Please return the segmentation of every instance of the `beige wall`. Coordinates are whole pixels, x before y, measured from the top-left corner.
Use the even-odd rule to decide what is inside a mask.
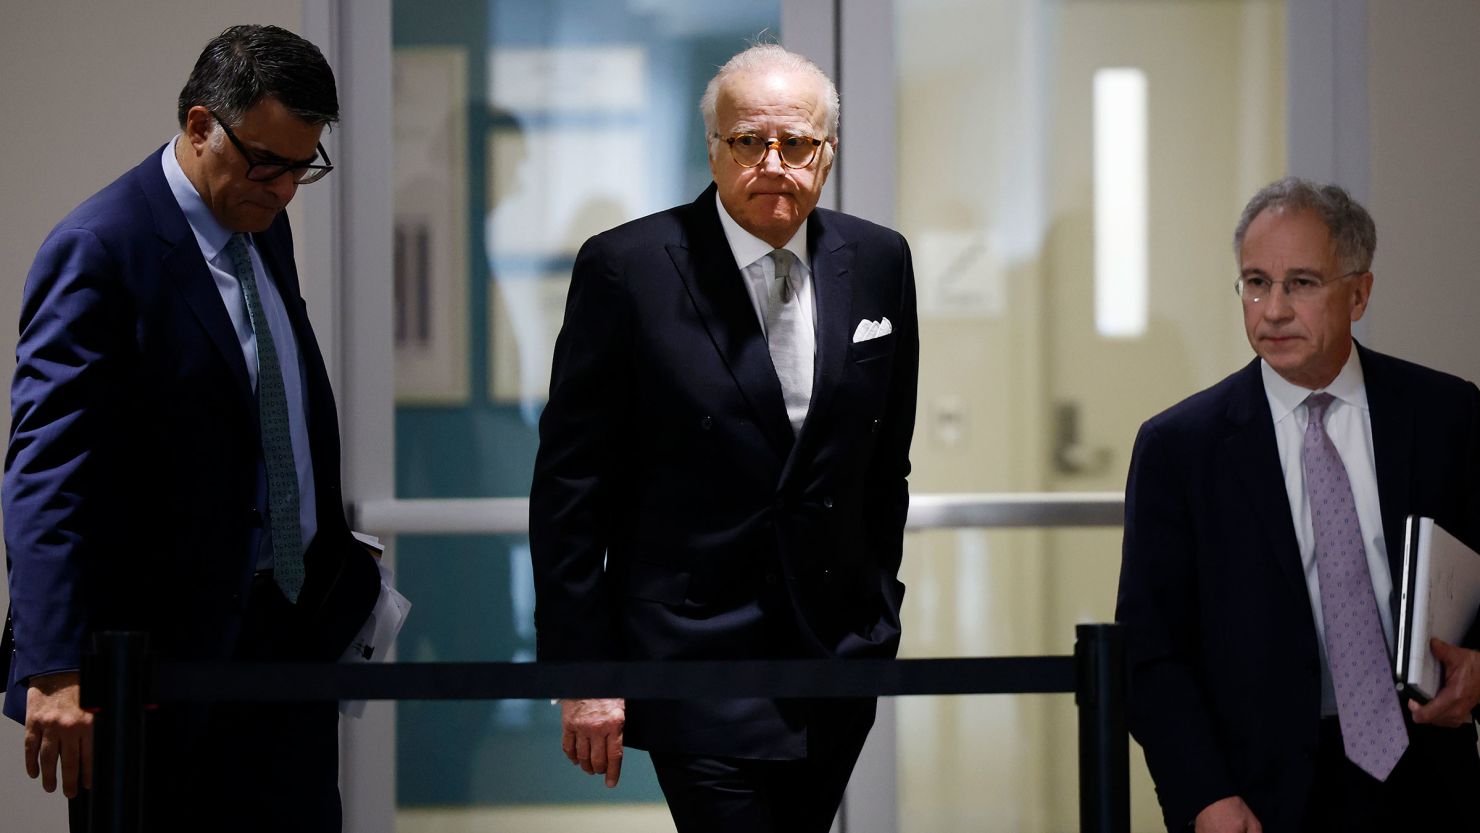
[[[1378,227],[1374,295],[1369,314],[1369,340],[1377,348],[1475,380],[1480,377],[1480,252],[1474,242],[1480,238],[1480,96],[1475,87],[1480,74],[1480,4],[1471,0],[1369,0],[1369,77],[1372,168],[1370,206]]]
[[[24,278],[34,253],[50,228],[72,207],[159,147],[175,130],[175,100],[204,42],[227,26],[243,22],[272,23],[296,30],[300,27],[302,0],[213,0],[209,4],[182,0],[136,0],[126,3],[103,3],[92,0],[5,1],[0,16],[0,163],[5,196],[0,201],[0,377],[8,381],[14,368],[15,330]],[[0,807],[4,807],[6,829],[32,831],[65,830],[65,807],[59,797],[45,795],[36,783],[28,782],[20,765],[21,731],[11,720],[0,720]],[[8,395],[0,422],[8,430]]]

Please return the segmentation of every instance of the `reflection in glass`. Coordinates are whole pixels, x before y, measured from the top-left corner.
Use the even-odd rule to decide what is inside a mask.
[[[453,4],[396,0],[392,3],[395,256],[396,495],[401,498],[526,496],[553,349],[572,263],[583,239],[618,224],[696,197],[710,180],[698,99],[714,68],[763,32],[778,32],[779,3],[671,2],[664,0],[486,0]],[[398,830],[574,829],[582,804],[641,804],[637,808],[603,808],[599,826],[608,831],[665,829],[667,818],[651,770],[639,754],[628,757],[620,787],[610,791],[572,768],[559,750],[558,710],[543,702],[402,702],[397,706]],[[398,584],[416,606],[399,642],[402,661],[531,660],[535,649],[527,540],[521,536],[403,536],[396,542]]]

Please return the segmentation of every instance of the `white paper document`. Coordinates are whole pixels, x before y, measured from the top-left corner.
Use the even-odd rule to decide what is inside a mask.
[[[1432,698],[1441,688],[1442,665],[1431,653],[1429,643],[1431,636],[1458,645],[1473,624],[1480,606],[1480,555],[1440,527],[1430,518],[1409,515],[1406,523],[1395,676],[1399,687],[1427,700]]]
[[[342,656],[341,662],[380,662],[384,661],[411,607],[411,603],[394,588],[394,573],[377,558],[376,562],[381,578],[380,594],[369,616]],[[340,712],[357,718],[363,715],[366,701],[340,701]],[[371,549],[383,551],[379,539],[357,532],[354,536]]]

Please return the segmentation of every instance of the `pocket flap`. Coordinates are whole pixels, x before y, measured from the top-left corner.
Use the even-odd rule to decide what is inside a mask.
[[[642,562],[634,562],[628,567],[625,585],[625,594],[631,597],[673,605],[681,604],[685,601],[690,581],[690,573],[661,565]]]

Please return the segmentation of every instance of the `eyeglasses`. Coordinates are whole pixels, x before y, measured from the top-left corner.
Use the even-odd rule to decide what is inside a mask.
[[[792,136],[764,139],[753,134],[746,133],[733,135],[722,140],[729,145],[733,160],[742,167],[751,168],[762,164],[769,150],[774,147],[777,151],[781,163],[785,168],[796,169],[808,167],[816,157],[823,140],[806,136]],[[720,134],[714,134],[717,139]]]
[[[1326,285],[1363,273],[1359,271],[1353,271],[1327,280],[1323,280],[1313,276],[1299,276],[1276,281],[1262,276],[1241,277],[1236,280],[1234,286],[1236,293],[1245,301],[1257,303],[1270,296],[1274,286],[1278,285],[1282,287],[1287,299],[1293,302],[1309,301],[1319,296]]]
[[[292,173],[294,183],[299,185],[317,182],[335,168],[320,142],[317,146],[317,154],[315,158],[323,158],[323,164],[312,164],[312,158],[307,162],[275,161],[259,161],[246,148],[222,119],[213,112],[209,113],[220,125],[230,141],[248,163],[246,178],[254,182],[266,182],[274,180],[286,173]]]

